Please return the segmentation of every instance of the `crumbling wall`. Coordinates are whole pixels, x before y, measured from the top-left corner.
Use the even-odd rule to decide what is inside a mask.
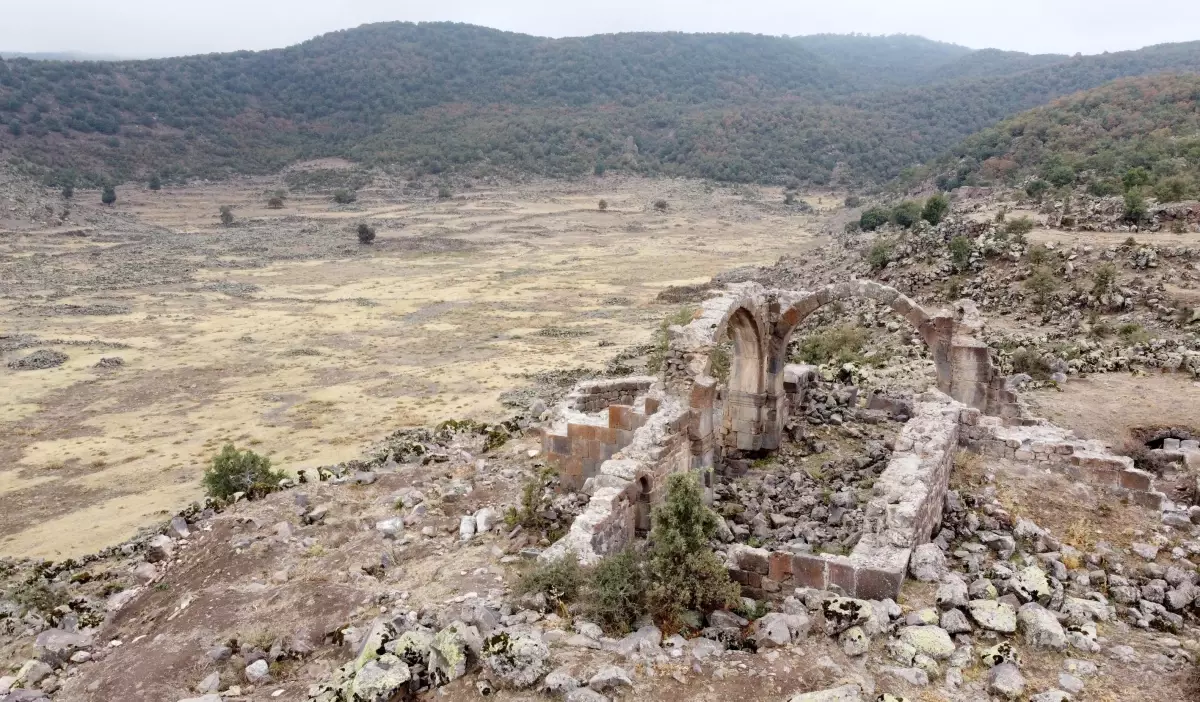
[[[643,426],[658,409],[659,397],[648,394],[657,379],[647,376],[616,379],[594,380],[579,383],[555,410],[557,420],[542,436],[543,452],[548,463],[558,471],[562,485],[568,489],[579,490],[588,479],[597,475],[601,465],[633,441],[634,432]]]
[[[1030,424],[1018,425],[1005,424],[1000,417],[983,416],[977,409],[963,413],[962,443],[965,448],[985,456],[1041,464],[1083,482],[1110,490],[1119,495],[1128,496],[1135,504],[1160,510],[1165,495],[1154,489],[1153,474],[1135,468],[1131,458],[1114,454],[1099,441],[1079,439],[1072,431],[1052,425],[1043,420],[1031,420]]]
[[[968,408],[936,390],[920,396],[914,407],[915,413],[898,436],[892,458],[874,486],[874,495],[866,507],[865,533],[849,555],[770,551],[737,544],[730,553],[731,575],[748,595],[757,598],[797,587],[839,589],[849,595],[865,599],[897,598],[905,577],[909,558],[915,546],[928,542],[940,521],[954,456],[958,447],[962,412]]]

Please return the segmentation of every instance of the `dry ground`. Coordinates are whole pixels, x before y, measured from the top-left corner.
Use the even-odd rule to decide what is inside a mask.
[[[207,460],[226,440],[253,447],[289,470],[354,458],[365,442],[394,428],[462,417],[495,418],[503,415],[499,392],[528,382],[524,374],[582,366],[599,367],[623,346],[645,342],[670,306],[654,301],[659,290],[673,284],[701,281],[734,265],[765,264],[813,246],[819,219],[782,206],[782,193],[715,189],[694,182],[634,180],[471,189],[444,201],[380,188],[362,191],[355,206],[336,206],[325,196],[292,196],[283,211],[266,210],[263,193],[280,185],[266,178],[153,193],[124,188],[111,222],[70,236],[71,225],[1,235],[0,331],[83,345],[46,343],[2,354],[4,364],[37,348],[58,348],[71,357],[61,368],[18,372],[0,366],[5,391],[0,420],[0,555],[72,556],[115,543],[199,496],[199,477]],[[380,235],[373,247],[359,247],[351,230],[358,221],[372,221]],[[66,305],[107,304],[123,314],[62,313]],[[234,204],[239,222],[227,229],[217,223],[218,204]],[[126,366],[111,371],[94,367],[103,356],[121,356]],[[671,204],[664,214],[649,205],[661,197]],[[611,204],[606,213],[595,206],[601,196]],[[92,202],[94,193],[78,193],[77,202]]]

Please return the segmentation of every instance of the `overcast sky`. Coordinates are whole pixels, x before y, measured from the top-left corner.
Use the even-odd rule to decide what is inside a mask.
[[[0,5],[0,52],[70,51],[140,57],[177,55],[246,49],[265,49],[290,45],[322,33],[380,21],[457,21],[545,36],[573,36],[622,31],[746,32],[796,35],[818,33],[916,34],[977,48],[992,47],[1032,52],[1089,53],[1137,48],[1152,44],[1200,39],[1200,0],[830,0],[179,0],[1,0]]]

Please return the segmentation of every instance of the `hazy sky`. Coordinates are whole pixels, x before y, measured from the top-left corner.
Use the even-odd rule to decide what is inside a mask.
[[[286,46],[329,31],[380,21],[457,21],[546,36],[570,36],[622,31],[740,31],[770,34],[850,33],[910,33],[978,48],[993,47],[1033,52],[1092,53],[1137,48],[1152,44],[1200,39],[1200,0],[907,0],[253,0],[1,0],[0,5],[0,50],[22,52],[72,51],[130,56],[161,56]]]

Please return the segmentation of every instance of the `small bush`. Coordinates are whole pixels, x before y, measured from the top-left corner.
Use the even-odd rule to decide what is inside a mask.
[[[864,329],[851,325],[846,325],[813,333],[804,338],[799,345],[796,356],[802,362],[815,365],[830,364],[841,365],[847,363],[862,363],[864,359],[861,352],[867,341],[868,335]]]
[[[223,205],[219,207],[220,216],[220,220],[222,224],[227,226],[231,225],[234,221],[233,207],[229,205]]]
[[[922,215],[922,205],[918,202],[909,200],[902,202],[893,209],[891,219],[893,223],[906,229],[910,228],[920,220]]]
[[[1033,220],[1027,216],[1022,216],[1005,222],[1003,230],[1006,234],[1013,235],[1026,235],[1032,231],[1035,225]]]
[[[608,208],[608,202],[604,199],[600,199],[598,205],[599,211],[606,211]]]
[[[117,199],[117,196],[114,187],[110,185],[105,185],[102,191],[101,200],[104,205],[111,205],[115,203]]]
[[[376,239],[376,232],[374,228],[365,223],[360,223],[357,227],[357,235],[358,239],[361,244],[370,244]]]
[[[585,581],[585,574],[578,562],[577,556],[569,551],[559,559],[539,564],[522,573],[515,589],[518,594],[542,594],[550,605],[570,604],[578,598]]]
[[[701,489],[696,475],[689,473],[675,473],[668,478],[666,500],[653,512],[648,569],[652,577],[647,593],[647,603],[651,612],[666,631],[680,631],[683,613],[693,610],[705,613],[735,605],[740,595],[738,585],[730,579],[728,571],[709,545],[718,527],[717,516],[703,504]]]
[[[635,622],[647,613],[646,597],[647,578],[644,558],[630,547],[604,558],[597,564],[591,574],[583,603],[585,615],[588,619],[595,622],[610,634],[620,636],[632,630]]]
[[[1190,179],[1183,176],[1175,176],[1161,180],[1153,189],[1155,197],[1158,201],[1163,203],[1178,202],[1187,199],[1193,190],[1194,186]]]
[[[74,189],[71,184],[67,184],[62,187],[61,194],[64,199],[69,199],[73,198],[74,193]]]
[[[844,202],[845,207],[851,209],[856,208],[861,206],[862,202],[861,198],[859,196],[851,195],[846,198]]]
[[[864,211],[860,216],[859,224],[862,231],[874,231],[890,221],[891,215],[889,211],[880,207],[873,207]]]
[[[965,271],[969,264],[970,258],[973,248],[969,239],[961,235],[957,235],[951,239],[948,246],[953,265],[957,271]]]
[[[995,215],[994,221],[999,224],[1005,223],[1007,215],[1008,209],[1008,205],[1002,205]]]
[[[1037,303],[1043,307],[1047,305],[1054,291],[1058,288],[1059,280],[1047,266],[1036,266],[1024,285],[1032,292]]]
[[[1028,253],[1030,263],[1036,266],[1044,264],[1049,260],[1050,252],[1044,245],[1039,244],[1032,247]]]
[[[1136,167],[1128,170],[1122,178],[1122,182],[1126,191],[1133,190],[1148,185],[1151,178],[1150,173],[1144,168],[1140,167]]]
[[[869,265],[873,271],[879,271],[886,267],[891,260],[892,249],[889,243],[882,241],[877,241],[872,245],[867,254],[867,260]]]
[[[1134,189],[1125,194],[1125,203],[1124,214],[1127,221],[1137,224],[1143,221],[1146,217],[1147,213],[1147,209],[1144,197]]]
[[[158,191],[162,189],[162,183],[160,177],[156,174],[152,175],[149,181],[148,186],[151,191]]]
[[[1087,190],[1089,194],[1098,197],[1105,197],[1115,195],[1121,192],[1121,184],[1114,180],[1110,179],[1094,180],[1088,186]]]
[[[950,209],[949,200],[945,195],[939,193],[929,198],[926,202],[921,214],[921,217],[926,221],[935,226],[941,222]]]
[[[282,209],[284,205],[285,195],[283,191],[276,191],[268,198],[267,207],[270,209]]]
[[[545,515],[552,505],[552,498],[547,488],[555,482],[556,474],[551,467],[543,467],[527,480],[522,488],[520,506],[511,507],[505,512],[505,525],[510,529],[520,526],[526,530],[538,533],[550,528],[550,524]]]
[[[448,199],[452,197],[452,192],[448,186],[443,185],[439,186],[437,195],[438,199]]]
[[[344,189],[337,189],[333,195],[333,201],[338,204],[349,204],[354,203],[357,199],[356,193],[352,191]]]
[[[653,205],[654,209],[658,211],[663,212],[667,211],[669,207],[667,201],[660,199],[655,201]]]
[[[213,458],[209,467],[204,473],[202,481],[208,495],[221,500],[229,500],[238,492],[244,493],[249,500],[264,496],[279,489],[279,481],[287,477],[283,471],[273,471],[269,459],[250,450],[238,451],[233,444],[226,444],[220,453]]]
[[[1027,185],[1026,190],[1027,195],[1035,200],[1040,200],[1050,188],[1050,184],[1042,180],[1035,180]]]
[[[784,204],[789,206],[795,204],[796,200],[795,194],[791,192],[786,192],[784,199]]]
[[[1127,323],[1119,326],[1118,333],[1121,338],[1128,343],[1137,344],[1144,344],[1150,340],[1150,335],[1140,324],[1134,323]]]
[[[1093,285],[1091,293],[1094,296],[1099,297],[1105,294],[1112,288],[1115,283],[1117,274],[1117,267],[1111,262],[1106,262],[1098,267],[1093,273]]]
[[[1013,373],[1026,373],[1035,380],[1049,380],[1052,374],[1052,370],[1049,363],[1039,354],[1034,350],[1022,348],[1017,350],[1012,357]]]

